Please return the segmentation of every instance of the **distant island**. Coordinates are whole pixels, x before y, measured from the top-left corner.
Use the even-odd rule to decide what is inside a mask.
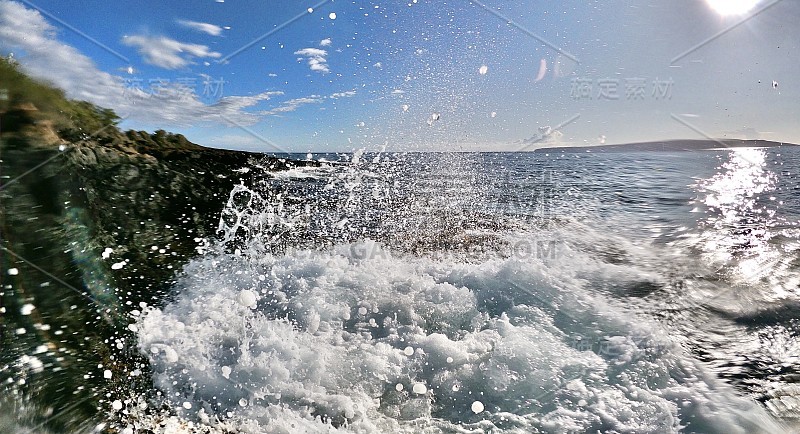
[[[674,152],[710,150],[728,148],[798,146],[796,144],[763,140],[750,140],[730,139],[710,140],[692,139],[690,140],[671,140],[612,145],[606,145],[571,147],[553,147],[536,149],[533,153],[612,153],[635,152]]]

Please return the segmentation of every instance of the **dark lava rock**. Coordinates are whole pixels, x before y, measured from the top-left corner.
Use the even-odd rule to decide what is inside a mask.
[[[0,217],[2,268],[0,272],[0,394],[23,396],[34,405],[42,405],[41,420],[28,421],[30,425],[46,421],[50,429],[67,432],[101,416],[96,412],[107,392],[115,389],[128,391],[140,384],[143,391],[151,388],[144,360],[136,348],[135,336],[128,328],[135,310],[164,302],[184,264],[197,255],[199,246],[215,237],[221,212],[234,185],[270,170],[282,170],[314,162],[296,162],[260,154],[206,148],[187,142],[183,136],[162,133],[131,132],[107,136],[102,142],[87,140],[71,143],[61,140],[37,140],[44,125],[4,134],[0,149],[1,158]],[[19,362],[32,353],[42,362],[41,371]],[[142,374],[134,378],[129,375],[134,366],[145,366]],[[108,380],[102,375],[106,368],[121,373]]]

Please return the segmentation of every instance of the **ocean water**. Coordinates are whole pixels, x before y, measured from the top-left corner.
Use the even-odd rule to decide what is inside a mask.
[[[309,156],[336,164],[271,173],[252,163],[250,181],[231,189],[222,214],[207,217],[219,221],[219,237],[207,240],[178,276],[170,292],[160,303],[142,304],[130,319],[137,354],[146,363],[127,373],[135,388],[117,384],[98,400],[102,424],[86,428],[93,432],[314,433],[788,433],[800,430],[800,342],[800,152],[794,148],[743,148],[696,152],[604,154],[476,153],[364,153]],[[35,371],[36,355],[19,362]]]
[[[255,175],[252,183],[234,188],[220,219],[220,238],[184,269],[171,301],[162,307],[144,309],[136,323],[139,350],[150,360],[153,384],[171,414],[158,422],[130,400],[118,424],[132,429],[148,423],[193,431],[293,433],[298,432],[486,433],[579,432],[652,433],[683,432],[788,433],[799,411],[798,372],[800,208],[797,149],[744,149],[700,152],[597,155],[587,154],[358,154],[340,157],[350,164]]]

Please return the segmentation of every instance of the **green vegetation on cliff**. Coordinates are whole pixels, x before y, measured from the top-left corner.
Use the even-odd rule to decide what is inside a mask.
[[[73,143],[90,140],[102,145],[126,145],[144,153],[154,149],[175,150],[198,150],[204,148],[189,141],[182,135],[159,130],[151,134],[143,131],[128,131],[124,133],[118,127],[121,118],[111,109],[101,107],[86,101],[77,101],[68,99],[63,91],[47,83],[36,80],[24,74],[14,60],[0,57],[0,94],[6,98],[0,97],[0,129],[5,139],[12,140],[24,137],[38,139],[39,144],[54,144],[62,141]]]
[[[8,99],[0,99],[0,113],[3,113],[2,130],[4,134],[19,133],[35,124],[43,124],[55,131],[59,138],[69,141],[75,141],[88,138],[96,131],[99,137],[110,138],[120,133],[116,126],[120,119],[113,110],[102,108],[85,101],[74,101],[67,98],[63,91],[48,84],[32,79],[23,73],[16,62],[10,59],[0,58],[0,87]]]

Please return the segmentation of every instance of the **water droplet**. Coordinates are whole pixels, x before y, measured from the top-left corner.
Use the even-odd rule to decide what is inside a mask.
[[[176,351],[170,347],[165,345],[163,349],[164,353],[164,360],[168,363],[176,363],[178,360],[178,356]]]
[[[254,308],[256,305],[256,295],[253,291],[245,289],[240,292],[237,299],[240,304],[244,306]]]

